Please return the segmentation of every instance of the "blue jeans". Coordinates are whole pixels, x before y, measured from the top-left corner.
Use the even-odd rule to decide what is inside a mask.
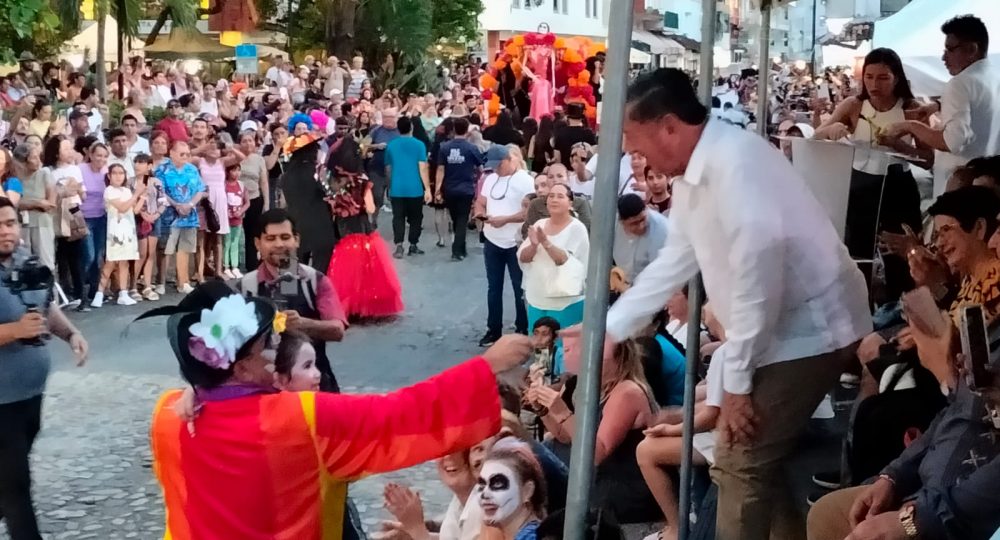
[[[88,298],[92,299],[98,289],[98,285],[100,280],[102,263],[105,255],[106,247],[107,221],[106,215],[98,218],[86,218],[85,220],[90,233],[82,239],[83,243],[81,257],[81,273],[88,290]]]
[[[513,247],[504,249],[497,246],[487,239],[484,244],[484,256],[488,286],[488,319],[487,323],[488,331],[495,334],[502,334],[504,272],[505,268],[510,275],[515,301],[515,328],[518,333],[528,334],[527,316],[522,287],[522,271],[517,260],[517,248]],[[456,231],[457,235],[462,231]]]

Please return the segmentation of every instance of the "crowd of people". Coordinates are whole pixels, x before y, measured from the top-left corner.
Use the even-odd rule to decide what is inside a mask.
[[[987,59],[988,33],[980,19],[964,15],[945,24],[945,64],[954,77],[938,103],[915,99],[897,53],[877,48],[866,57],[860,82],[828,71],[807,122],[786,123],[787,108],[762,121],[739,110],[753,99],[753,73],[716,84],[719,107],[704,107],[686,73],[666,68],[642,74],[628,88],[623,156],[598,156],[597,135],[582,103],[564,103],[536,119],[516,105],[493,114],[475,84],[478,66],[455,70],[439,94],[376,89],[362,58],[275,62],[258,87],[238,76],[212,84],[170,68],[134,63],[124,69],[126,110],[114,119],[84,76],[26,60],[4,90],[9,117],[0,152],[0,267],[6,275],[31,257],[54,274],[62,292],[47,313],[49,329],[86,358],[87,344],[59,308],[161,302],[140,318],[166,316],[170,344],[191,391],[168,394],[157,404],[152,431],[156,476],[164,488],[170,538],[237,537],[248,528],[266,537],[362,537],[346,493],[349,480],[437,458],[442,483],[455,495],[441,523],[427,519],[418,494],[406,486],[386,485],[384,539],[561,538],[570,451],[576,434],[580,337],[590,248],[589,239],[598,159],[620,159],[606,347],[603,352],[590,533],[619,538],[620,524],[666,521],[648,540],[672,540],[690,510],[719,538],[986,539],[1000,527],[1000,514],[988,488],[997,485],[997,400],[989,385],[969,389],[955,361],[962,309],[982,305],[992,337],[1000,300],[1000,70]],[[393,259],[429,256],[422,241],[424,215],[432,215],[436,245],[461,262],[481,243],[487,284],[486,353],[439,376],[381,398],[341,396],[324,344],[341,339],[350,321],[383,320],[404,310]],[[849,470],[816,474],[816,484],[833,489],[802,519],[783,476],[800,436],[832,386],[847,372],[861,380],[846,451]],[[856,147],[844,238],[783,153],[744,129],[757,120],[816,139],[850,140]],[[699,351],[694,463],[711,468],[718,504],[679,509],[673,472],[680,462],[686,354],[691,346]],[[0,413],[26,426],[10,437],[21,445],[7,460],[27,480],[27,456],[37,430],[41,387],[26,393],[0,384]],[[0,351],[20,358],[47,353],[25,343],[45,332],[41,313],[0,306]],[[15,540],[38,538],[28,491],[0,480],[0,509]],[[924,218],[911,167],[930,163],[960,163]],[[701,271],[708,298],[700,328],[690,329],[687,281]],[[921,324],[907,299],[927,292],[945,313],[937,325]],[[512,299],[515,336],[503,336],[505,298]],[[511,385],[498,374],[527,362],[528,372]],[[391,213],[391,247],[378,231],[380,213]],[[170,280],[184,297],[175,306],[161,300]],[[149,106],[165,106],[166,117],[148,123]],[[798,88],[785,88],[781,102],[799,103]],[[264,463],[267,481],[244,473]]]

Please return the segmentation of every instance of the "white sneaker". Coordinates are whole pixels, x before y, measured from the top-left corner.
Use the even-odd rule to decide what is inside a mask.
[[[100,308],[103,304],[104,296],[103,292],[98,291],[95,294],[94,298],[91,303],[91,307],[96,308]]]
[[[166,294],[165,284],[160,284],[156,285],[154,289],[156,293],[156,294],[161,295],[161,296]]]
[[[138,302],[131,297],[127,291],[123,291],[118,294],[117,304],[121,306],[129,306],[134,305]]]
[[[72,307],[74,308],[80,306],[81,302],[81,299],[74,299],[69,301],[66,305],[66,307]]]
[[[226,279],[235,279],[235,275],[233,273],[230,269],[226,269],[222,272],[222,276]]]
[[[240,279],[244,276],[243,275],[238,268],[234,268],[233,270],[232,268],[232,273],[236,279]]]
[[[182,286],[178,288],[178,292],[182,294],[188,294],[192,292],[193,292],[194,288],[189,284],[191,283],[186,283]]]

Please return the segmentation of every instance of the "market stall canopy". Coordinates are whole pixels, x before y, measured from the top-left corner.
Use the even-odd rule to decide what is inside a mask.
[[[161,37],[152,44],[143,48],[146,58],[156,58],[168,60],[194,59],[209,60],[217,60],[234,56],[234,49],[221,44],[216,40],[202,33],[196,29],[188,29],[174,26],[167,37]]]
[[[67,43],[64,49],[60,51],[58,58],[68,60],[72,63],[76,60],[95,60],[99,38],[98,31],[98,25],[96,21],[83,21],[82,30]],[[116,20],[111,16],[107,16],[105,22],[105,62],[117,62],[117,56],[118,50],[117,41],[118,25]],[[132,39],[134,47],[125,50],[125,58],[129,57],[133,51],[141,48],[141,41]],[[88,57],[86,59],[82,58],[85,53]],[[129,40],[126,39],[126,47]]]
[[[987,28],[992,30],[1000,28],[1000,0],[952,0],[945,2],[938,0],[914,0],[895,14],[875,23],[873,46],[891,48],[899,54],[914,93],[923,96],[940,96],[947,81],[951,78],[941,59],[945,37],[939,29],[946,21],[958,15],[973,14],[983,20]],[[1000,47],[991,47],[989,58],[1000,62]]]

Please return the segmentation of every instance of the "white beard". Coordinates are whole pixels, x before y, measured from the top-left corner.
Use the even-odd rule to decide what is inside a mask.
[[[505,524],[517,511],[521,502],[521,487],[517,474],[507,465],[501,462],[493,461],[487,461],[482,468],[478,488],[480,500],[480,505],[484,510],[484,523],[491,526],[499,526]],[[507,487],[492,485],[491,482],[501,481],[506,478]],[[486,508],[490,508],[491,515],[487,512]]]

